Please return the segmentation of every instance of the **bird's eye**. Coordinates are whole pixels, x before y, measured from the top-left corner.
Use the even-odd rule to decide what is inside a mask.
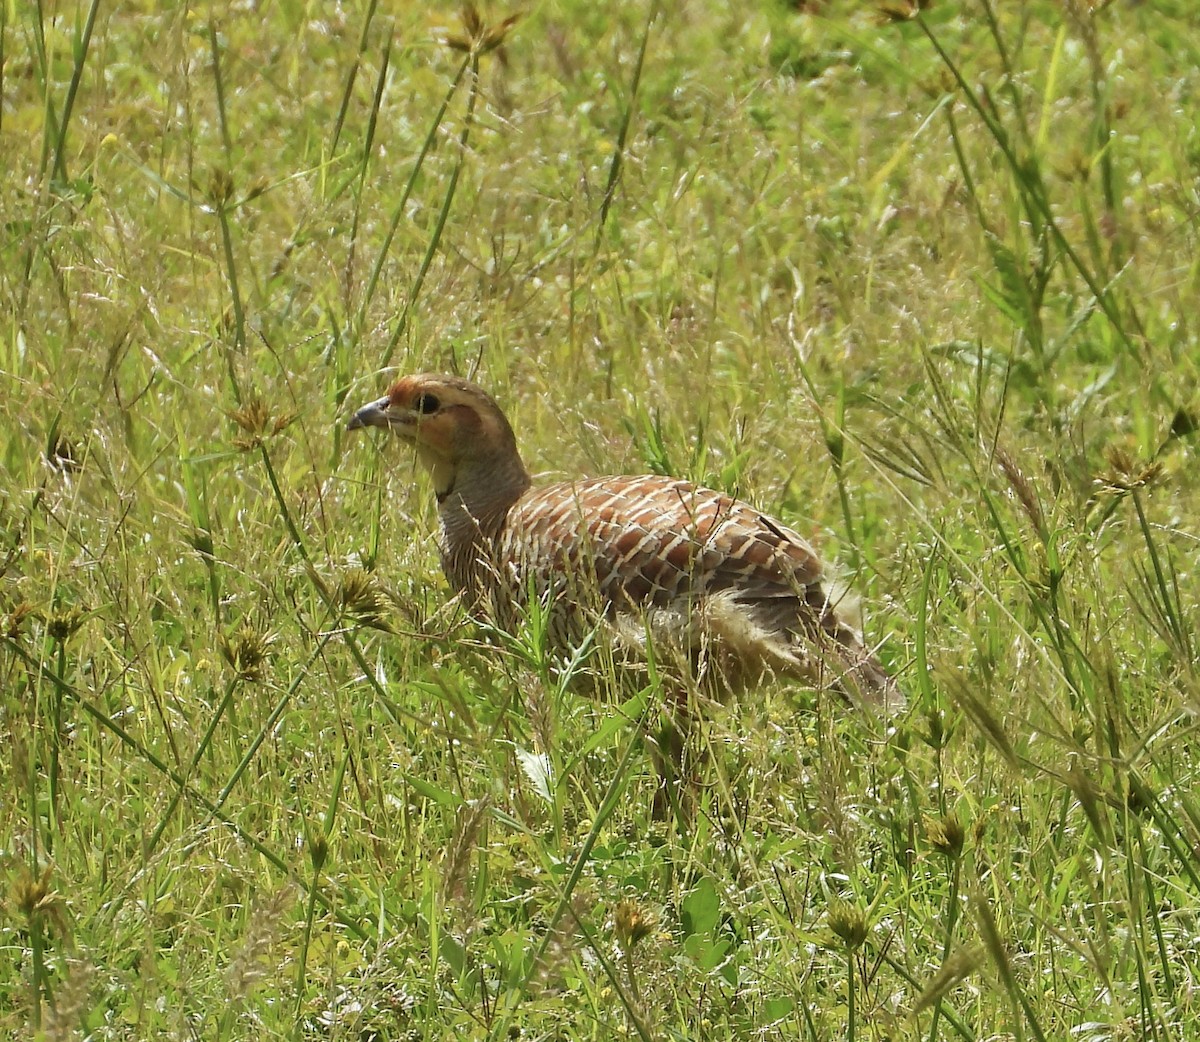
[[[425,415],[431,414],[437,411],[440,407],[440,401],[436,396],[429,394],[422,394],[415,400],[415,407],[418,412]]]

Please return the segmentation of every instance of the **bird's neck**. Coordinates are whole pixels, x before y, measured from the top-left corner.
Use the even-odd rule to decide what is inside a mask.
[[[513,461],[491,461],[468,468],[460,467],[450,483],[437,489],[442,536],[443,567],[449,582],[458,591],[477,591],[486,586],[491,572],[491,544],[502,534],[509,511],[531,485],[530,476],[518,457]]]

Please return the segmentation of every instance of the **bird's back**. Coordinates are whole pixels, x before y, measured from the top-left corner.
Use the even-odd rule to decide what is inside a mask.
[[[500,597],[520,603],[531,593],[552,597],[561,618],[592,612],[617,623],[627,631],[648,633],[657,640],[665,634],[695,649],[713,638],[744,677],[775,671],[815,678],[826,673],[829,656],[820,653],[823,646],[834,651],[836,676],[852,673],[853,693],[869,700],[899,701],[894,683],[863,647],[855,629],[840,616],[817,554],[802,537],[742,501],[692,483],[659,476],[626,476],[557,483],[529,489],[512,508],[494,546]]]

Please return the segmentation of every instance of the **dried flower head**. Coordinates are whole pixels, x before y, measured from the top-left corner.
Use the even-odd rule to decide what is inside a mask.
[[[630,950],[652,932],[652,922],[639,904],[632,899],[624,899],[617,904],[614,916],[614,927],[617,938],[626,950]]]
[[[254,396],[238,409],[227,412],[229,417],[247,436],[235,439],[234,444],[243,451],[249,451],[258,447],[266,438],[276,435],[292,424],[296,418],[296,413],[284,414],[278,417],[273,417],[267,405],[261,398]]]
[[[510,16],[498,23],[491,25],[485,24],[473,3],[468,2],[463,7],[461,17],[464,34],[447,34],[444,38],[444,42],[450,49],[475,56],[481,55],[497,49],[502,45],[512,29],[522,16],[520,12]]]
[[[344,577],[337,591],[337,598],[343,614],[359,625],[387,632],[393,632],[386,616],[386,600],[375,577],[364,569],[355,569]]]
[[[219,644],[222,655],[243,680],[253,683],[261,681],[273,638],[270,634],[264,633],[248,622],[244,622],[231,634],[219,637]]]
[[[27,602],[20,602],[4,618],[2,628],[5,636],[12,640],[16,640],[20,637],[24,623],[29,617],[37,617],[39,613],[33,605]]]
[[[87,610],[78,606],[72,607],[54,612],[47,620],[47,632],[51,639],[59,643],[65,643],[82,625],[86,620],[89,614]]]
[[[1046,533],[1045,520],[1039,498],[1033,484],[1013,457],[1004,448],[998,448],[995,455],[996,461],[1034,528],[1040,533]]]
[[[46,453],[47,461],[53,469],[63,473],[71,473],[80,470],[83,465],[83,453],[73,440],[59,430],[56,422],[51,431],[47,442]]]
[[[234,183],[232,177],[226,169],[219,167],[214,167],[210,170],[209,182],[204,194],[210,203],[217,209],[224,209],[234,196]]]
[[[465,895],[465,884],[473,853],[477,849],[479,835],[491,806],[491,797],[486,795],[477,800],[465,803],[459,808],[456,826],[456,833],[452,845],[446,850],[443,862],[442,896],[444,904],[450,901],[462,902]]]
[[[960,858],[964,846],[965,830],[955,813],[949,813],[937,819],[927,819],[925,823],[925,833],[932,847],[940,853],[953,860]]]
[[[931,1007],[953,988],[977,970],[983,962],[984,954],[982,948],[975,946],[956,950],[950,954],[937,974],[927,983],[914,1008],[914,1012],[919,1012]]]
[[[328,841],[323,835],[317,835],[312,837],[309,843],[309,849],[310,859],[315,872],[319,873],[323,867],[328,855],[329,846]]]
[[[1103,842],[1108,842],[1108,832],[1100,790],[1089,774],[1076,765],[1066,772],[1065,780],[1077,799],[1096,836]]]
[[[30,923],[37,920],[49,923],[62,935],[69,935],[69,927],[66,912],[66,902],[62,895],[51,888],[50,882],[53,872],[53,863],[47,863],[43,868],[41,874],[37,876],[27,869],[22,869],[12,889],[11,900],[17,911]]]
[[[925,716],[926,730],[922,736],[925,742],[932,748],[936,749],[947,748],[954,728],[948,725],[945,711],[941,709],[935,709],[927,712]]]
[[[96,969],[92,963],[84,959],[68,958],[66,962],[67,973],[57,988],[44,1025],[43,1037],[49,1042],[75,1038],[80,1019],[88,1011],[90,989],[96,975]]]
[[[1099,477],[1098,481],[1102,488],[1108,491],[1121,494],[1151,485],[1162,474],[1163,466],[1158,461],[1144,464],[1122,448],[1115,446],[1110,446],[1105,453],[1110,469]]]
[[[290,885],[284,885],[256,907],[251,915],[241,947],[232,959],[226,972],[229,997],[236,1001],[244,998],[258,981],[266,977],[265,958],[284,929],[287,910],[294,900],[293,889]]]
[[[878,4],[879,15],[881,24],[890,24],[906,22],[918,18],[922,12],[932,7],[933,0],[902,0],[902,2],[890,2]]]

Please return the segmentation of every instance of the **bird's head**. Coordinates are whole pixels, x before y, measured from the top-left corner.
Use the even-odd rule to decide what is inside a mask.
[[[520,458],[512,428],[493,398],[476,384],[457,376],[423,374],[400,377],[383,397],[357,410],[346,430],[374,427],[386,428],[415,445],[418,458],[431,473],[438,498],[443,498],[462,485],[462,479],[499,481],[514,480],[528,487],[528,476]]]

